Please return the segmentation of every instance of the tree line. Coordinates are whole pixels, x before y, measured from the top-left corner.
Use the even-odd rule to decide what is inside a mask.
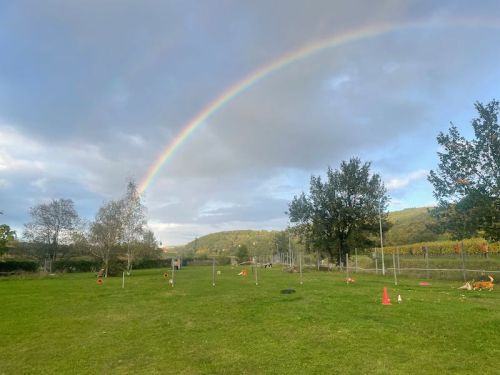
[[[54,264],[75,256],[91,256],[102,261],[105,277],[109,274],[110,262],[115,262],[120,258],[125,260],[124,269],[130,274],[135,262],[146,259],[155,259],[159,257],[158,244],[153,232],[147,226],[147,208],[141,203],[141,196],[133,179],[129,178],[127,182],[126,192],[121,199],[104,202],[97,212],[93,221],[84,220],[79,216],[72,199],[54,199],[50,202],[38,204],[30,209],[31,222],[25,224],[21,240],[17,240],[15,233],[1,226],[1,238],[5,238],[5,244],[0,240],[0,252],[8,252],[13,255],[31,259],[48,264],[48,269],[50,273]]]

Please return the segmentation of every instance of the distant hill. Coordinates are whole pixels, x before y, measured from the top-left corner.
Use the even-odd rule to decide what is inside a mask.
[[[385,235],[384,244],[396,246],[397,245],[401,245],[424,242],[448,240],[449,236],[434,234],[431,230],[427,229],[427,225],[434,223],[436,221],[429,215],[427,207],[420,207],[416,208],[410,208],[389,213],[389,221],[394,225]]]
[[[189,243],[183,247],[184,254],[194,254],[195,250],[197,255],[209,254],[230,255],[236,255],[239,245],[246,245],[251,255],[267,255],[276,250],[283,251],[288,248],[288,236],[286,231],[269,231],[263,230],[259,231],[249,230],[237,230],[233,231],[228,231],[213,233],[199,238]],[[295,251],[302,248],[294,239],[291,244]]]
[[[270,231],[238,230],[213,233],[199,238],[189,243],[183,247],[179,247],[175,250],[181,251],[186,255],[190,254],[207,255],[236,255],[239,245],[246,245],[250,253],[255,255],[268,254],[272,251],[276,251],[276,243],[279,251],[287,251],[288,247],[288,236],[286,231]],[[384,244],[390,246],[403,245],[415,243],[448,240],[448,236],[438,235],[427,229],[426,224],[432,224],[433,220],[430,216],[426,207],[411,208],[389,213],[389,220],[393,223],[393,227],[386,233],[384,233]],[[296,240],[292,240],[292,247],[295,251],[299,251],[303,248]]]

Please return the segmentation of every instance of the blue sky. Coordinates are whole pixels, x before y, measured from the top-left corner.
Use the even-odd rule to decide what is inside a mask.
[[[491,0],[474,3],[467,1],[287,1],[238,2],[98,1],[0,2],[0,202],[1,220],[21,232],[23,224],[29,221],[29,207],[58,198],[72,198],[81,216],[92,219],[99,206],[106,200],[119,198],[124,192],[127,175],[141,181],[160,153],[195,115],[234,83],[275,60],[314,41],[382,23],[434,22],[437,26],[395,30],[391,33],[352,42],[314,55],[275,72],[228,103],[192,135],[160,172],[146,193],[145,202],[149,210],[149,224],[164,244],[182,244],[210,232],[237,229],[283,229],[286,225],[285,209],[295,194],[308,190],[309,175],[325,173],[327,164],[336,167],[354,155],[372,163],[372,170],[381,174],[392,196],[391,210],[433,204],[432,188],[426,180],[428,170],[437,168],[437,133],[448,129],[450,120],[469,138],[475,101],[487,102],[499,97],[500,67],[500,3]]]

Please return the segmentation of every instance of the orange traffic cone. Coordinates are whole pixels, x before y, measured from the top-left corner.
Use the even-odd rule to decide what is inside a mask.
[[[242,275],[245,276],[246,274],[246,270],[242,270]]]
[[[388,294],[387,289],[388,288],[384,287],[384,291],[383,300],[382,304],[385,305],[391,305],[390,301],[388,297]]]

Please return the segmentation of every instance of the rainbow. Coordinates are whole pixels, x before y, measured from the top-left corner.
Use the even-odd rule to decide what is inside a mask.
[[[435,26],[439,27],[448,26],[500,27],[500,20],[454,20],[443,23],[439,22],[420,22],[400,24],[381,24],[354,30],[309,44],[291,52],[269,64],[255,71],[245,78],[239,81],[230,87],[210,103],[183,127],[183,129],[158,157],[139,185],[139,193],[145,192],[159,171],[196,129],[200,127],[206,120],[234,98],[268,76],[296,62],[328,49],[334,48],[355,41],[379,36],[398,30]]]

